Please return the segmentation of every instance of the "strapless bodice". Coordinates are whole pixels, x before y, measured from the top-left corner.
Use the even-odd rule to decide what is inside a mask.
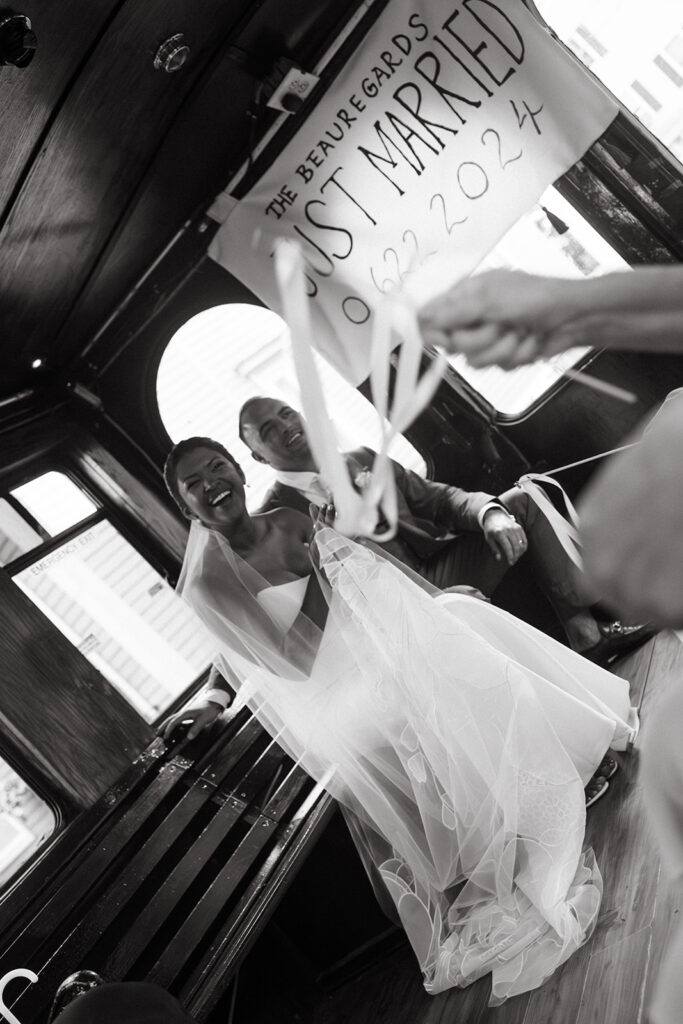
[[[264,609],[284,632],[288,631],[298,615],[302,605],[308,582],[309,576],[304,576],[282,584],[268,587],[258,592],[257,599]]]

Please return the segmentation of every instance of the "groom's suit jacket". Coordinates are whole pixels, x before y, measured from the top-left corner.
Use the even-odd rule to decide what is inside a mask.
[[[397,488],[398,510],[398,528],[396,537],[382,545],[390,554],[416,569],[451,541],[455,531],[479,531],[478,514],[484,506],[496,498],[492,495],[480,491],[470,492],[457,487],[421,478],[418,474],[406,469],[394,460],[389,460],[393,468]],[[264,512],[283,506],[296,509],[308,515],[310,502],[306,496],[288,484],[276,482],[265,496],[259,511]],[[361,447],[344,455],[352,481],[356,482],[358,477],[371,468],[376,453],[371,448]]]

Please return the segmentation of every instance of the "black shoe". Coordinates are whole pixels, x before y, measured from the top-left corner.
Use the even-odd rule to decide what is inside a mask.
[[[80,970],[69,976],[61,983],[56,992],[48,1018],[47,1024],[52,1024],[62,1011],[75,999],[89,991],[105,983],[104,979],[95,972],[87,970]]]
[[[587,785],[584,789],[585,797],[585,807],[587,809],[600,799],[607,791],[609,787],[609,783],[607,779],[596,774],[589,781]]]
[[[580,653],[585,657],[595,663],[604,665],[621,656],[635,649],[656,635],[658,629],[650,624],[627,626],[618,621],[608,623],[597,623],[601,638],[596,644]]]

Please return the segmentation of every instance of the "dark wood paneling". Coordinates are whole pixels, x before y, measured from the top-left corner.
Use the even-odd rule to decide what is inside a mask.
[[[188,101],[165,139],[120,226],[58,336],[57,345],[68,354],[86,345],[125,294],[139,280],[180,226],[200,209],[208,207],[217,193],[224,187],[246,150],[250,123],[245,115],[254,91],[254,78],[224,60],[215,69],[209,80]],[[229,97],[230,113],[226,107],[225,97]],[[207,235],[205,249],[211,238]]]
[[[564,382],[551,398],[518,422],[501,424],[501,430],[520,447],[535,466],[551,469],[610,450],[621,444],[645,417],[656,409],[670,390],[683,385],[683,358],[676,356],[603,350],[594,356],[587,368],[587,373],[629,390],[637,396],[636,403],[628,404],[590,389],[576,382]],[[573,496],[577,493],[597,467],[598,462],[561,475],[560,481]]]
[[[194,226],[132,299],[129,306],[113,323],[88,356],[98,369],[89,369],[94,375],[102,372],[95,384],[108,412],[161,467],[171,443],[160,417],[156,392],[156,382],[159,363],[173,334],[194,315],[214,306],[234,302],[261,304],[259,299],[209,257],[197,257],[200,261],[193,273],[187,261],[177,260],[178,251],[189,247],[189,260],[208,233],[198,234]]]
[[[0,178],[0,217],[41,139],[69,89],[69,84],[95,45],[100,33],[123,0],[64,0],[58,4],[50,0],[30,0],[14,7],[29,16],[38,40],[38,49],[28,69],[0,68],[2,99],[0,106],[0,147],[2,166]]]
[[[0,702],[0,743],[12,760],[19,763],[30,762],[33,776],[44,781],[47,792],[61,792],[77,806],[86,807],[110,785],[131,761],[152,740],[152,731],[134,710],[41,613],[4,571],[0,570],[0,663],[2,667],[2,698]]]
[[[72,450],[71,456],[81,476],[91,484],[110,507],[114,507],[125,519],[133,521],[134,532],[140,532],[145,542],[166,553],[169,569],[177,567],[182,561],[187,540],[188,526],[170,508],[171,501],[165,494],[160,465],[146,467],[145,476],[157,476],[153,483],[145,480],[140,467],[134,472],[135,462],[145,462],[139,454],[136,460],[129,451],[126,464],[107,447],[90,434],[80,434]],[[125,441],[119,447],[126,448]]]
[[[247,115],[252,105],[258,80],[278,56],[289,55],[305,68],[313,67],[330,39],[358,5],[358,0],[328,0],[312,5],[306,0],[270,0],[258,6],[242,32],[236,33],[231,48],[223,47],[197,89],[186,100],[130,206],[120,230],[116,233],[68,320],[64,323],[57,344],[85,346],[103,323],[103,311],[111,311],[117,299],[138,280],[160,252],[161,246],[184,221],[209,206],[215,195],[225,187],[247,157],[250,144],[273,122],[277,113],[261,105],[256,126]],[[237,60],[236,52],[244,54],[244,65]]]
[[[92,265],[109,238],[174,115],[213,50],[248,3],[226,4],[221,0],[206,0],[198,5],[187,0],[149,0],[144,4],[127,3],[117,16],[68,97],[35,162],[9,218],[1,240],[1,270],[5,291],[5,325],[14,341],[30,351],[35,344],[45,344],[67,314]],[[153,69],[153,55],[160,42],[177,32],[184,32],[193,52],[187,66],[171,75]]]
[[[31,472],[31,467],[42,459],[57,458],[61,447],[69,444],[74,425],[65,413],[64,402],[53,403],[47,393],[28,393],[24,398],[0,408],[0,477],[12,487],[22,482],[25,475]]]
[[[55,799],[65,798],[67,806],[88,806],[149,741],[153,733],[137,713],[41,613],[4,571],[0,571],[0,664],[2,668],[2,695],[0,699],[0,749],[34,785]],[[50,467],[74,471],[108,509],[117,514],[117,523],[140,544],[143,553],[153,552],[158,569],[174,573],[181,559],[187,532],[165,499],[159,470],[146,464],[144,457],[119,437],[117,454],[107,449],[65,402],[58,406],[40,408],[39,396],[31,395],[0,408],[3,459],[0,471],[4,483],[14,486]]]

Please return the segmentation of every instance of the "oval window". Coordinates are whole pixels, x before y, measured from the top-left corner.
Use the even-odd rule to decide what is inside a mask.
[[[301,405],[298,386],[291,359],[286,323],[278,314],[259,306],[244,304],[227,304],[206,310],[194,316],[173,335],[161,359],[157,380],[157,396],[161,418],[174,443],[188,436],[209,436],[223,443],[243,466],[250,486],[246,499],[250,508],[257,508],[266,490],[273,482],[273,470],[251,459],[251,454],[238,437],[238,415],[243,402],[254,396],[275,397],[298,409]],[[329,412],[335,426],[341,450],[348,450],[364,445],[376,448],[380,445],[380,429],[376,411],[369,402],[321,357],[316,357]],[[397,438],[390,454],[403,465],[424,475],[426,464],[415,448],[404,438]]]

